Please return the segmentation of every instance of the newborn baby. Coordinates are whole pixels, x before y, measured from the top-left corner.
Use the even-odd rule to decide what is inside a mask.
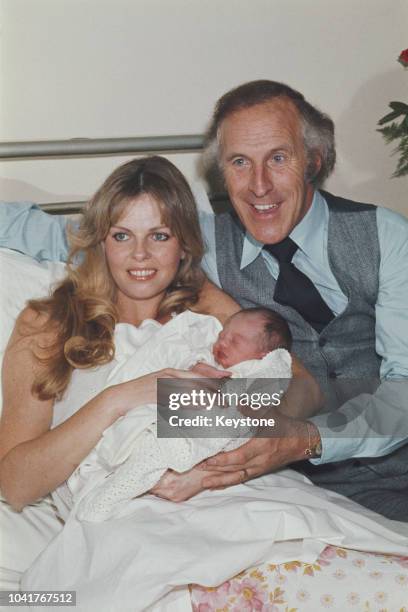
[[[76,506],[77,517],[83,520],[100,521],[126,513],[126,503],[151,489],[169,468],[179,472],[188,470],[201,461],[223,450],[231,450],[244,444],[252,434],[249,427],[230,433],[226,428],[224,437],[183,437],[182,432],[175,431],[180,437],[158,438],[156,433],[157,409],[156,405],[140,406],[129,412],[105,431],[102,438],[69,479],[67,483]],[[215,318],[186,311],[179,315],[160,329],[125,360],[111,376],[108,384],[116,384],[137,376],[149,369],[153,371],[163,367],[190,368],[202,376],[212,377],[215,364],[230,369],[231,378],[267,378],[288,379],[284,386],[276,381],[277,389],[286,389],[291,375],[291,356],[285,348],[290,348],[291,340],[288,326],[280,316],[264,307],[239,312],[228,319],[223,329]],[[228,410],[228,417],[243,417],[235,407],[217,409],[222,412]],[[244,390],[254,381],[240,380]],[[143,329],[131,329],[136,336],[143,334]],[[211,414],[217,414],[215,406]]]
[[[263,359],[269,352],[279,349],[291,350],[292,338],[288,324],[279,314],[268,308],[259,307],[241,310],[230,317],[225,323],[212,347],[212,354],[216,363],[226,370],[242,362]],[[198,374],[211,376],[210,371],[205,367],[205,363],[200,362],[190,369]]]

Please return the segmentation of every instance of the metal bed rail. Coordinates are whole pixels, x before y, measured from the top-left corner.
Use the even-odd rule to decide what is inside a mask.
[[[59,214],[64,215],[80,213],[82,208],[86,203],[86,201],[75,201],[71,202],[61,202],[43,203],[37,204],[41,209],[51,214]],[[209,193],[209,199],[214,211],[218,213],[228,210],[228,197],[226,192]]]
[[[72,156],[86,156],[113,155],[135,153],[147,153],[198,152],[204,147],[204,136],[200,134],[190,135],[153,136],[139,137],[109,138],[96,139],[86,138],[77,138],[66,140],[53,140],[0,142],[0,160],[12,160],[36,158],[64,158]],[[86,202],[54,202],[40,204],[41,209],[53,214],[70,214],[79,212]],[[220,199],[220,195],[214,195],[215,200]]]
[[[153,152],[194,152],[202,149],[204,142],[204,135],[195,134],[191,135],[156,136],[94,139],[84,138],[77,138],[65,140],[24,141],[18,142],[0,142],[0,159],[21,159],[43,157],[83,156]]]

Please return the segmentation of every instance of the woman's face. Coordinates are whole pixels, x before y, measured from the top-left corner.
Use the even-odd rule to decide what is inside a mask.
[[[175,277],[184,254],[178,240],[173,234],[169,227],[163,224],[159,206],[155,198],[148,194],[143,194],[130,201],[119,219],[110,229],[105,241],[105,250],[107,263],[117,289],[117,305],[120,311],[141,302],[143,306],[151,306],[157,308],[162,300],[168,287]]]

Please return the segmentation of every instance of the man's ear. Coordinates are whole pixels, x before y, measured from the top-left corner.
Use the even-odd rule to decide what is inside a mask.
[[[322,165],[322,155],[320,151],[318,151],[317,153],[316,151],[315,162],[315,177],[320,172]]]
[[[308,169],[308,180],[313,183],[320,171],[322,166],[322,156],[320,151],[315,151],[312,158],[309,162]]]

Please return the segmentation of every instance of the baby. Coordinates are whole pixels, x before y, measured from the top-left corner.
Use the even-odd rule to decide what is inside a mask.
[[[249,360],[262,360],[269,352],[279,349],[291,350],[292,338],[288,324],[277,312],[265,307],[242,309],[227,319],[212,348],[212,354],[217,365],[227,370],[233,366]],[[200,362],[191,368],[196,373],[210,376],[206,363]]]
[[[277,383],[283,390],[288,384],[291,377],[291,358],[288,350],[291,345],[291,335],[287,324],[278,314],[266,308],[256,308],[240,311],[228,319],[222,330],[216,319],[187,311],[179,315],[160,329],[121,365],[110,376],[109,384],[114,384],[158,366],[189,368],[201,376],[214,377],[214,367],[229,368],[228,377],[246,379],[241,381],[245,388],[253,379],[262,378],[286,379],[286,384]],[[105,431],[102,438],[95,448],[68,480],[68,487],[79,504],[76,515],[81,520],[100,521],[120,515],[130,500],[148,491],[156,484],[168,468],[179,472],[186,471],[204,459],[222,450],[230,450],[245,443],[251,434],[250,430],[241,432],[240,437],[228,438],[211,437],[205,438],[158,438],[156,432],[157,413],[156,406],[149,405],[135,408]],[[234,413],[227,416],[243,416],[232,406]],[[131,331],[142,336],[143,329]],[[172,349],[167,355],[166,350],[170,345]]]

